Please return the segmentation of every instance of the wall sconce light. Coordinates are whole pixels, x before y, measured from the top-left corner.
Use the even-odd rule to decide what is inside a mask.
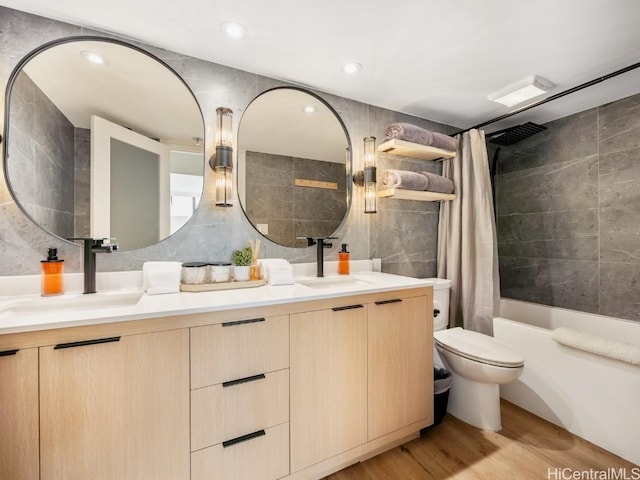
[[[377,177],[376,173],[375,152],[375,137],[366,137],[363,139],[364,145],[363,153],[364,159],[364,170],[359,171],[354,173],[353,180],[354,184],[365,188],[365,204],[364,213],[377,213],[376,206],[376,199],[377,195],[376,188]]]
[[[215,152],[211,157],[209,161],[210,166],[214,172],[215,180],[216,206],[228,207],[233,205],[233,164],[232,160],[233,152],[232,123],[233,111],[228,108],[220,107],[216,109],[216,124],[215,128],[216,140]]]

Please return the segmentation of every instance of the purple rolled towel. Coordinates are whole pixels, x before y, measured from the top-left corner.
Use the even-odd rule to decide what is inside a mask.
[[[428,179],[428,187],[424,190],[432,192],[449,194],[453,193],[454,189],[453,181],[448,178],[429,172],[423,171],[419,173]]]
[[[444,134],[427,130],[412,124],[399,122],[391,124],[386,129],[385,140],[389,140],[395,138],[402,140],[452,151],[457,151],[458,141],[456,139]]]
[[[385,170],[382,174],[382,183],[385,188],[395,188],[402,189],[423,191],[428,188],[429,180],[425,175],[417,172],[398,170]]]

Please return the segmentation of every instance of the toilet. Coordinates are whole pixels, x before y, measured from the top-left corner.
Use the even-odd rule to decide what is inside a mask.
[[[431,279],[434,284],[434,364],[442,365],[450,371],[452,376],[452,384],[449,394],[447,412],[461,420],[483,430],[494,431],[501,431],[500,398],[499,385],[513,382],[521,375],[524,365],[524,356],[513,348],[487,335],[457,327],[448,330],[450,280],[438,279]]]

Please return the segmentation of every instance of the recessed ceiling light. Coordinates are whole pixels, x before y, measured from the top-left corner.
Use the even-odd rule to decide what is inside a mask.
[[[106,65],[108,64],[108,60],[103,56],[95,52],[89,51],[82,51],[81,54],[86,60],[93,64],[100,65]]]
[[[352,75],[357,73],[361,71],[363,67],[360,63],[354,62],[348,62],[350,63],[345,63],[342,68],[342,69],[344,73]]]
[[[303,109],[304,113],[308,114],[312,114],[316,112],[318,108],[312,105],[307,105],[303,107]]]
[[[550,81],[545,78],[535,75],[531,75],[519,81],[509,85],[493,93],[488,95],[487,99],[500,103],[509,107],[514,106],[541,95],[552,89],[555,85]]]
[[[248,31],[246,27],[236,22],[227,21],[220,24],[220,29],[229,37],[235,39],[242,39],[248,37]]]

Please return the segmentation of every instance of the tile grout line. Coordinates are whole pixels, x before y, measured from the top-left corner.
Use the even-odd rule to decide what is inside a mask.
[[[600,264],[601,256],[601,216],[600,193],[600,163],[601,158],[600,151],[600,112],[601,108],[599,105],[596,109],[596,140],[597,162],[597,185],[596,200],[597,210],[597,279],[598,283],[597,288],[597,299],[598,313],[602,313],[601,302],[601,262]]]

